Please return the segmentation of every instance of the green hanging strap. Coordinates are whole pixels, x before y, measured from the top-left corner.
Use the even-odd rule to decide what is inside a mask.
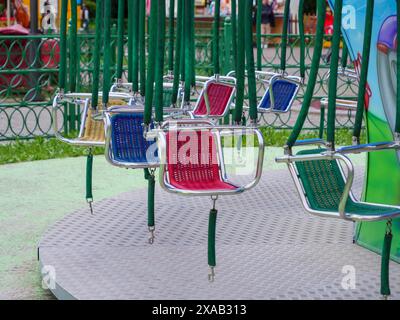
[[[349,52],[347,46],[343,38],[343,45],[341,61],[341,65],[343,72],[347,67]]]
[[[106,109],[109,101],[109,95],[111,84],[111,58],[112,60],[111,53],[111,0],[105,0],[104,5],[104,55],[103,60],[104,58],[103,67],[103,86],[102,90],[103,92],[102,101],[104,109]]]
[[[195,8],[194,1],[192,1],[190,5],[190,41],[189,45],[190,59],[190,71],[191,87],[195,87],[196,83],[195,62]]]
[[[219,39],[220,19],[220,0],[215,0],[214,11],[213,35],[213,55],[212,59],[214,67],[214,74],[220,74],[219,50]]]
[[[285,72],[286,68],[287,47],[288,39],[288,32],[290,13],[290,0],[286,0],[284,10],[283,25],[283,29],[281,45],[281,57],[280,68],[283,74]]]
[[[390,253],[391,249],[392,237],[393,239],[392,232],[392,225],[391,227],[392,222],[390,220],[387,222],[387,226],[383,243],[382,253],[381,260],[381,289],[380,291],[384,298],[387,298],[391,293],[390,289],[389,274]]]
[[[169,43],[168,52],[168,69],[169,75],[173,75],[174,65],[174,26],[175,20],[174,22],[175,4],[175,0],[170,0],[169,9],[169,30],[168,34],[169,40],[168,45]]]
[[[139,66],[139,70],[140,74],[139,78],[140,86],[140,94],[143,98],[146,93],[146,82],[147,84],[146,77],[146,29],[145,31],[146,25],[146,0],[139,0],[139,28],[138,33],[139,31],[139,55],[140,59]]]
[[[163,108],[164,104],[163,99],[163,80],[164,64],[165,42],[165,16],[166,12],[165,5],[165,0],[158,0],[158,14],[157,47],[156,53],[155,86],[155,121],[161,124],[163,121]]]
[[[132,18],[130,18],[132,26],[131,25],[132,32],[127,39],[132,38],[130,46],[132,53],[132,73],[130,82],[132,82],[132,90],[135,94],[139,92],[139,34],[139,0],[133,0],[132,9]]]
[[[185,58],[186,56],[187,42],[185,29],[186,31],[186,21],[188,18],[186,14],[186,0],[183,0],[182,7],[182,34],[181,33],[182,41],[182,47],[180,59],[181,71],[181,82],[184,83],[185,81],[186,67]]]
[[[86,170],[86,201],[88,202],[90,209],[92,215],[93,213],[92,203],[93,201],[92,182],[93,162],[93,155],[92,150],[90,147],[89,150],[87,157]]]
[[[70,54],[69,77],[69,92],[76,92],[77,76],[77,61],[78,53],[77,48],[78,50],[77,37],[77,0],[71,0],[70,5],[71,3],[71,13],[70,36]]]
[[[102,30],[103,9],[104,1],[102,0],[98,0],[96,3],[96,13],[95,24],[96,28],[95,37],[95,43],[93,57],[93,74],[92,95],[91,106],[93,110],[97,110],[98,104],[99,87],[100,77],[100,66],[101,52]]]
[[[322,51],[324,32],[324,27],[326,10],[326,6],[325,1],[317,1],[317,23],[315,41],[315,46],[311,66],[310,75],[305,93],[303,100],[302,106],[295,125],[287,142],[286,148],[291,148],[296,141],[301,131],[306,120],[313,96],[317,78],[320,62]]]
[[[328,110],[327,133],[327,146],[329,150],[334,150],[335,146],[335,132],[336,110],[337,87],[338,77],[338,72],[339,58],[341,35],[342,11],[343,4],[343,0],[335,0],[334,9],[335,14],[334,19],[332,46],[332,51],[330,69],[329,89],[328,102]]]
[[[146,84],[146,96],[145,103],[144,118],[145,132],[147,131],[151,122],[154,94],[154,89],[155,71],[157,42],[157,35],[158,25],[157,27],[158,19],[158,11],[157,4],[154,0],[152,3],[151,1],[150,18],[150,27],[149,43],[148,66]]]
[[[137,19],[135,19],[134,3],[138,1],[132,0],[128,0],[128,7],[127,5],[128,13],[128,58],[127,56],[128,62],[128,82],[133,83],[133,59],[134,52],[133,48],[134,44],[134,37],[135,37],[133,29],[134,29],[134,24],[136,24]]]
[[[397,76],[397,97],[396,101],[397,107],[396,113],[395,132],[395,139],[400,142],[400,76]],[[397,49],[397,75],[399,75],[400,73],[400,50]],[[400,8],[399,1],[397,1],[397,17],[400,17]],[[400,30],[400,18],[398,18],[397,21],[397,30]]]
[[[304,81],[306,73],[306,45],[305,38],[304,17],[304,0],[300,0],[299,2],[298,19],[299,28],[300,42],[300,76],[304,84]]]
[[[365,19],[364,40],[362,57],[360,77],[359,84],[359,89],[358,93],[357,110],[355,118],[355,124],[353,132],[353,144],[359,144],[365,105],[365,99],[369,65],[370,51],[372,37],[372,33],[373,19],[372,19],[374,11],[374,0],[367,0],[367,5]]]
[[[213,283],[215,275],[216,259],[216,229],[217,215],[218,211],[215,208],[215,202],[217,198],[212,198],[214,202],[214,206],[210,211],[209,217],[208,238],[208,264],[210,268],[209,276],[209,281]]]
[[[62,95],[65,91],[66,77],[67,52],[67,22],[68,0],[62,0],[61,5],[61,11],[60,34],[60,56],[59,79],[59,88]]]
[[[237,1],[235,0],[231,0],[231,15],[232,35],[232,49],[233,55],[234,67],[235,73],[237,70]]]
[[[148,228],[150,235],[149,239],[149,243],[152,244],[154,243],[155,235],[154,236],[155,230],[155,181],[154,170],[151,170],[146,168],[145,170],[144,168],[144,176],[145,178],[148,182]]]
[[[184,70],[185,74],[184,75],[184,99],[185,105],[190,105],[191,85],[191,79],[192,81],[191,72],[191,59],[190,55],[191,55],[190,49],[191,35],[190,28],[191,30],[191,10],[191,6],[192,0],[185,0],[184,6],[185,10],[184,21],[185,21],[184,28],[184,42],[184,53],[185,51],[184,60],[185,65]]]
[[[177,28],[176,34],[175,51],[174,63],[175,65],[174,69],[173,86],[172,92],[171,103],[172,107],[176,107],[179,88],[179,78],[181,67],[181,62],[182,42],[182,35],[183,23],[182,14],[183,0],[177,0],[177,22],[176,20]]]
[[[123,81],[122,80],[123,67],[124,49],[124,26],[125,4],[125,0],[118,0],[118,17],[117,44],[117,61],[116,80],[119,82]]]
[[[260,71],[262,70],[262,56],[263,52],[262,41],[261,26],[262,10],[263,0],[257,0],[256,22],[256,30],[257,60],[257,70]]]
[[[245,17],[245,3],[242,1],[238,1],[238,22],[237,35],[238,33],[237,42],[237,64],[236,75],[237,81],[236,102],[234,114],[234,120],[236,124],[239,124],[241,121],[243,113],[244,91],[245,83],[245,48],[244,44],[245,40],[245,25],[244,21]]]
[[[248,83],[249,105],[249,115],[253,125],[257,124],[258,115],[257,104],[257,90],[256,86],[254,55],[253,45],[252,16],[253,16],[252,11],[253,7],[251,1],[246,1],[245,12],[246,17],[245,20],[245,41],[246,51],[247,71]]]

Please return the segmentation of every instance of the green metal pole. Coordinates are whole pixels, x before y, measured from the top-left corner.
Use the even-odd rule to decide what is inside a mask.
[[[169,43],[168,52],[168,70],[170,75],[174,74],[173,73],[174,67],[174,27],[175,21],[174,17],[175,9],[175,0],[170,0],[169,15],[169,33],[168,31],[169,36],[169,40],[168,45]]]
[[[256,31],[257,51],[257,70],[261,71],[262,69],[262,52],[263,54],[262,45],[261,25],[262,11],[262,4],[263,0],[257,0],[257,6],[256,25]]]
[[[327,147],[334,151],[335,146],[335,132],[336,110],[337,87],[338,77],[339,55],[340,49],[341,31],[342,14],[343,0],[335,0],[334,9],[335,18],[334,19],[334,27],[332,43],[332,52],[330,68],[329,90],[328,101],[328,111],[327,134]]]
[[[103,10],[104,0],[98,0],[96,3],[96,18],[95,23],[96,27],[94,52],[93,57],[93,77],[92,92],[92,96],[91,107],[95,110],[97,110],[98,104],[99,83],[100,81],[100,70],[101,48],[102,28]]]
[[[158,19],[157,42],[156,61],[155,78],[155,121],[162,124],[163,118],[163,82],[164,64],[165,42],[165,19],[166,13],[165,4],[165,0],[158,0]]]
[[[233,53],[234,69],[236,72],[237,68],[237,1],[235,0],[231,0],[231,16],[232,36],[232,49]]]
[[[116,75],[117,81],[121,81],[122,79],[123,68],[124,48],[124,26],[125,4],[125,0],[118,0],[118,20],[117,43],[118,41],[117,48],[117,68]]]
[[[60,58],[59,81],[59,87],[61,91],[65,91],[66,75],[67,53],[67,21],[68,1],[66,0],[62,0],[61,3],[61,11],[60,34]]]
[[[185,100],[185,104],[190,104],[191,82],[192,79],[191,74],[191,52],[190,47],[191,39],[191,35],[190,31],[191,27],[191,0],[185,0],[185,28],[186,32],[184,32],[185,40],[185,83],[184,88]]]
[[[220,52],[219,47],[219,39],[220,19],[220,0],[215,0],[214,14],[213,35],[213,56],[214,74],[220,74],[220,67],[219,56]]]
[[[283,73],[286,69],[286,60],[287,52],[288,34],[288,30],[290,14],[290,0],[286,0],[285,4],[284,13],[283,24],[283,28],[281,48],[281,61],[280,68]]]
[[[157,35],[158,25],[157,27],[158,19],[158,12],[157,3],[154,1],[151,2],[151,7],[149,31],[149,45],[148,66],[146,82],[146,94],[144,116],[144,123],[147,127],[151,124],[152,112],[154,93],[155,67],[156,61]]]
[[[176,106],[179,87],[179,77],[181,69],[181,62],[182,42],[182,33],[183,25],[182,12],[183,0],[177,0],[177,27],[175,47],[175,55],[174,60],[175,62],[173,84],[171,103],[172,107]]]
[[[139,64],[140,74],[140,94],[145,97],[146,91],[146,27],[145,29],[146,21],[146,0],[139,0],[139,52],[140,60]]]
[[[128,58],[128,82],[133,83],[133,68],[135,51],[134,50],[134,40],[135,38],[134,25],[137,24],[137,20],[135,16],[134,3],[138,1],[134,0],[128,0]],[[135,92],[133,88],[131,89]],[[137,56],[137,51],[136,54]]]
[[[132,75],[131,79],[133,92],[136,93],[139,91],[139,52],[140,48],[139,41],[139,0],[133,0],[132,11],[133,11],[130,20],[132,20],[132,33],[128,39],[132,37],[132,43],[130,47],[132,52]],[[132,0],[128,0],[131,2]]]
[[[299,22],[300,46],[300,75],[303,80],[305,79],[306,69],[306,65],[305,61],[306,57],[306,47],[305,38],[304,17],[304,0],[300,0],[299,3],[298,18]]]
[[[253,125],[257,123],[258,116],[257,107],[257,90],[256,85],[254,56],[253,45],[252,17],[252,1],[246,1],[245,14],[245,42],[246,52],[247,70],[248,82],[249,104],[249,114],[251,121],[252,119]]]
[[[70,50],[69,82],[70,92],[76,92],[77,74],[77,63],[78,59],[77,42],[77,0],[71,0],[71,21],[70,28],[70,46],[69,50]]]
[[[245,5],[244,1],[238,1],[238,26],[237,49],[237,67],[236,74],[237,82],[236,103],[234,115],[234,119],[235,123],[240,124],[242,120],[243,107],[244,97],[245,75],[245,45],[244,47],[245,39]]]
[[[360,75],[358,97],[357,106],[357,110],[355,118],[355,124],[353,132],[353,142],[359,144],[363,118],[365,105],[365,98],[367,82],[368,74],[369,63],[371,42],[372,38],[372,29],[373,23],[372,19],[374,10],[374,0],[367,0],[366,17],[365,21],[364,38],[363,51],[362,55],[361,70]]]
[[[111,82],[111,0],[105,0],[104,5],[105,3],[104,16],[104,52],[103,75],[103,95],[102,97],[104,109],[106,110],[109,99],[109,94]]]

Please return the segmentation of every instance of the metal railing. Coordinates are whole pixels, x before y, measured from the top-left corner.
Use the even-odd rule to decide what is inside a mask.
[[[27,139],[37,136],[52,136],[51,101],[57,89],[59,53],[58,35],[30,35],[28,36],[0,36],[0,141],[20,139]],[[88,93],[91,89],[93,62],[94,34],[78,34],[78,41],[79,58],[77,90]],[[195,42],[196,52],[196,73],[204,75],[211,75],[213,67],[211,60],[211,34],[201,33],[196,36]],[[280,49],[280,35],[263,36],[264,47],[262,57],[262,65],[264,70],[275,70],[279,69]],[[291,128],[296,118],[303,95],[305,89],[301,89],[292,111],[282,115],[266,114],[260,115],[260,121],[262,125],[278,128]],[[289,43],[287,65],[287,73],[295,75],[299,75],[299,39],[298,35],[291,35]],[[79,117],[80,111],[74,106],[66,106],[59,116],[65,133],[79,128]],[[229,32],[221,32],[221,65],[225,74],[233,69],[233,59],[228,59],[231,55],[232,40]],[[328,90],[327,82],[329,64],[321,60],[321,67],[319,72],[317,85],[314,95],[316,100],[326,95]],[[339,82],[338,95],[342,98],[356,98],[357,84],[355,80],[340,77]],[[320,111],[318,102],[314,104],[305,127],[311,129],[318,129],[320,125],[319,118]],[[337,120],[340,127],[351,127],[353,123],[353,114],[349,111],[340,112]],[[312,56],[314,36],[310,35],[307,39],[306,58],[307,69],[309,70]],[[115,32],[112,41],[115,63],[116,55],[116,38]],[[261,97],[266,88],[260,85],[257,94]],[[124,76],[127,72],[127,61],[124,61]],[[127,59],[127,38],[124,45]],[[224,28],[229,28],[229,22],[225,22]]]

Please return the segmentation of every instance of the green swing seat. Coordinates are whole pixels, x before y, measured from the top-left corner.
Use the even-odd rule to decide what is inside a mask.
[[[303,187],[304,194],[310,209],[318,212],[337,213],[341,199],[345,191],[346,182],[339,164],[339,160],[331,160],[321,159],[323,160],[300,161],[294,163],[297,170],[298,177]],[[379,205],[356,201],[350,192],[345,208],[345,218],[352,220],[366,220],[371,221],[382,220],[386,218],[393,218],[400,215],[400,208],[391,206]],[[311,150],[303,150],[297,153],[298,156],[320,154],[326,150],[320,149],[313,149]]]

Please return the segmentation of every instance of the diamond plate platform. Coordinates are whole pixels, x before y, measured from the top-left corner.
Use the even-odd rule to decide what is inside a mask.
[[[353,224],[335,219],[327,219],[310,216],[304,212],[289,174],[285,169],[265,172],[259,185],[254,189],[241,195],[222,197],[217,204],[219,212],[217,227],[217,272],[215,282],[210,284],[207,279],[207,239],[208,217],[211,201],[203,197],[184,197],[170,194],[158,189],[156,193],[156,242],[152,245],[147,244],[146,197],[145,189],[95,203],[95,215],[90,215],[87,208],[72,213],[54,225],[43,237],[39,247],[39,260],[41,265],[54,267],[56,287],[52,291],[58,299],[379,299],[380,275],[380,256],[356,245],[352,244]],[[400,299],[400,265],[391,262],[392,299]],[[344,289],[342,285],[348,270],[355,270],[355,289]],[[360,193],[363,175],[362,168],[357,168],[355,187],[356,194]]]

